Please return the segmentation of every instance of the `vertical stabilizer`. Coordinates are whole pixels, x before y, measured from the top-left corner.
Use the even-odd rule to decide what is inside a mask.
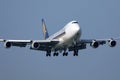
[[[42,30],[44,38],[45,39],[47,39],[49,36],[46,26],[44,19],[42,19]]]

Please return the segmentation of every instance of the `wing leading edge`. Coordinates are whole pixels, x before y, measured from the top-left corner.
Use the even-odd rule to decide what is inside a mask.
[[[74,47],[70,47],[69,50],[72,51],[76,49],[78,50],[82,49],[86,49],[87,44],[88,44],[92,47],[94,48],[98,48],[100,46],[98,45],[103,45],[107,43],[108,41],[109,46],[112,47],[116,46],[117,42],[115,41],[119,38],[114,39],[113,38],[109,39],[82,39],[79,41],[77,41],[75,46]]]
[[[52,40],[10,40],[0,39],[0,42],[4,42],[4,47],[6,48],[10,48],[11,46],[22,47],[27,47],[25,46],[30,45],[30,49],[36,50],[40,50],[45,51],[47,49],[49,49],[56,45],[58,42],[59,44],[59,40],[54,39]]]

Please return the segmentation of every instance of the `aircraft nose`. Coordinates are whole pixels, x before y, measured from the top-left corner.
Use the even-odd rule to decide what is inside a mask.
[[[74,29],[76,33],[77,32],[81,30],[80,29],[79,25],[75,25]]]

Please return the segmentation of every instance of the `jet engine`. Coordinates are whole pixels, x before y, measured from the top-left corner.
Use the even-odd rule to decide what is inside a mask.
[[[38,49],[40,46],[41,45],[37,42],[33,42],[31,47],[34,49]]]
[[[5,49],[6,48],[10,48],[12,46],[11,42],[6,41],[4,44]]]
[[[95,41],[91,41],[93,42],[89,45],[94,48],[98,48],[99,47],[99,43],[98,42],[94,40]]]
[[[109,42],[109,46],[111,47],[115,47],[117,43],[116,41],[111,39],[112,40],[107,41]]]

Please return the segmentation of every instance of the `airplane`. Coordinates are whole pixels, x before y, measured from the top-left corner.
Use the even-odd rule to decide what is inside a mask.
[[[101,45],[107,44],[106,43],[107,41],[110,47],[115,47],[117,43],[116,39],[111,38],[109,39],[81,39],[82,32],[80,31],[82,31],[80,26],[79,26],[78,22],[74,20],[65,25],[65,27],[64,27],[60,30],[54,34],[50,36],[49,37],[49,33],[48,33],[44,19],[42,19],[42,30],[44,38],[43,40],[14,40],[0,39],[0,42],[4,42],[4,47],[6,48],[10,48],[11,46],[22,47],[27,47],[25,46],[30,45],[30,48],[31,50],[46,51],[46,56],[51,56],[51,52],[53,52],[53,56],[58,56],[60,52],[64,56],[68,56],[68,52],[71,51],[73,51],[73,56],[78,56],[78,51],[84,49],[86,49],[88,43],[91,47],[96,48],[98,48],[100,44]]]

